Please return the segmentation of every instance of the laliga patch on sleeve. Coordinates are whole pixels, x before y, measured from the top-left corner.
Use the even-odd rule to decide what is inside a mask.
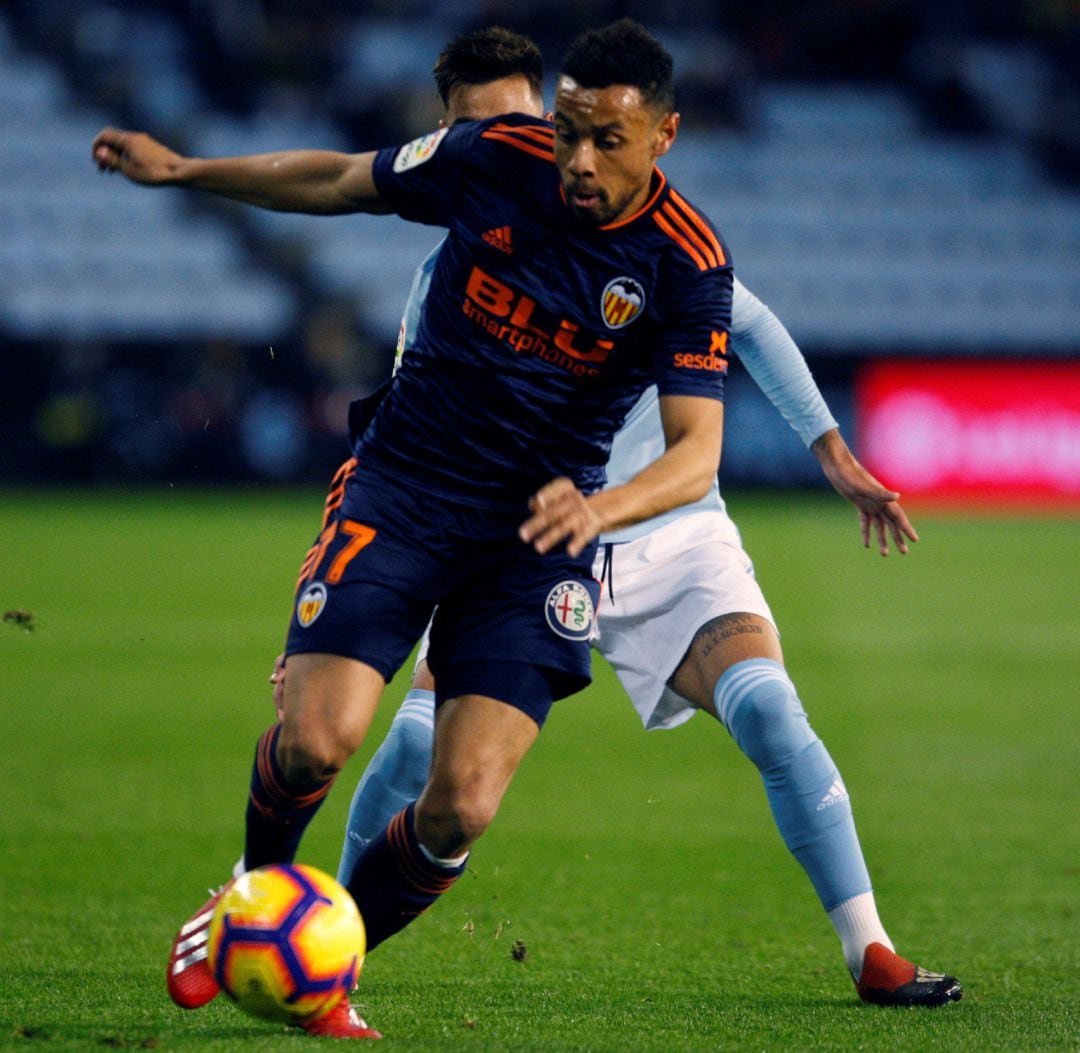
[[[393,164],[393,171],[399,174],[419,166],[427,161],[433,156],[442,140],[448,132],[449,128],[443,128],[420,137],[402,146],[399,150]]]

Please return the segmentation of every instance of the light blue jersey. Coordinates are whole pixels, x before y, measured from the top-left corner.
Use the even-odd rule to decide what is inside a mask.
[[[395,375],[401,365],[406,348],[412,345],[420,323],[421,314],[437,259],[443,243],[441,240],[429,253],[415,270],[400,326],[393,368]]]
[[[821,435],[837,426],[795,342],[776,316],[735,278],[732,313],[731,348],[745,366],[751,377],[808,447]],[[614,438],[606,472],[608,486],[622,485],[664,453],[665,445],[656,386],[649,386],[631,410]],[[410,347],[416,332],[441,243],[431,251],[416,270],[400,328],[394,367],[396,372],[406,348]],[[675,508],[657,517],[602,537],[600,543],[618,543],[633,540],[688,514],[704,510],[725,510],[716,480],[708,494],[697,502]]]

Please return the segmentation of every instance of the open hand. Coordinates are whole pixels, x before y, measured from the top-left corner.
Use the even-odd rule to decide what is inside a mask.
[[[889,555],[889,539],[900,554],[908,554],[908,541],[918,542],[919,537],[900,503],[900,494],[887,488],[862,466],[847,447],[837,431],[833,430],[815,441],[812,448],[819,459],[824,473],[836,491],[858,509],[863,547],[870,548],[872,533],[880,553],[883,557]]]
[[[887,489],[853,457],[851,463],[843,466],[824,467],[825,473],[836,490],[858,509],[863,547],[870,548],[872,532],[881,556],[889,555],[889,538],[900,554],[908,554],[907,541],[918,542],[919,537],[900,503],[900,494]]]

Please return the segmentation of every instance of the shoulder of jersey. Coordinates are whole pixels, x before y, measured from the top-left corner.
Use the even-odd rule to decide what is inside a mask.
[[[708,220],[668,183],[652,211],[651,220],[701,272],[725,267],[729,262],[725,248]]]
[[[480,138],[501,144],[530,156],[554,164],[554,128],[549,122],[521,114],[509,114],[492,119],[480,133]]]

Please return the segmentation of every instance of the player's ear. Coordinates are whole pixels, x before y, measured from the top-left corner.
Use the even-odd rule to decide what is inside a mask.
[[[445,129],[447,126],[445,119],[440,119],[438,123],[439,129]]]
[[[680,113],[672,111],[663,116],[659,121],[656,127],[653,148],[654,156],[658,158],[666,154],[675,141],[680,123]]]

